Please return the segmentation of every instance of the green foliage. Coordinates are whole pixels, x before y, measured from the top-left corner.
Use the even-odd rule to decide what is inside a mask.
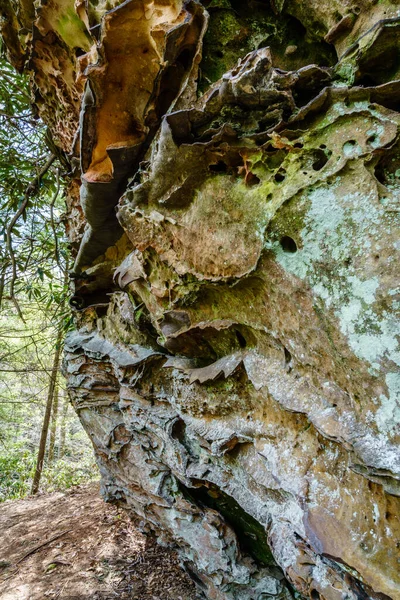
[[[30,475],[34,467],[34,457],[30,451],[15,448],[13,452],[2,455],[0,453],[0,501],[11,499],[15,499],[23,497],[29,492],[29,487]]]
[[[19,74],[0,56],[0,367],[0,501],[23,497],[30,492],[37,454],[56,341],[60,327],[65,333],[71,325],[71,317],[67,301],[67,251],[63,219],[64,204],[63,193],[63,169],[69,164],[49,138],[44,125],[36,117],[30,105],[30,95],[27,77]],[[46,454],[40,489],[46,491],[64,489],[97,476],[91,445],[75,413],[67,408],[63,379],[59,376],[58,383],[60,394],[58,421],[55,428],[54,458],[51,462]],[[55,156],[54,151],[62,160],[62,165]]]
[[[19,444],[6,454],[0,454],[0,501],[19,499],[29,495],[35,466],[35,454],[25,449]],[[92,481],[98,478],[98,470],[93,457],[87,454],[77,462],[68,457],[57,461],[50,465],[46,465],[41,482],[41,491],[50,492],[68,489],[73,486]]]
[[[33,471],[35,465],[54,351],[54,342],[59,324],[59,316],[64,309],[55,304],[48,308],[42,301],[30,301],[24,296],[21,301],[26,323],[21,322],[11,304],[5,303],[0,318],[0,501],[8,499],[20,498],[30,493]],[[63,489],[96,477],[98,472],[94,464],[93,450],[76,414],[66,403],[64,379],[60,376],[58,380],[59,394],[59,406],[55,440],[55,458],[51,463],[46,456],[41,483],[41,490],[48,491]],[[64,434],[65,442],[61,441]]]
[[[67,258],[66,243],[62,218],[64,203],[62,196],[62,168],[47,146],[48,134],[44,125],[37,119],[30,105],[30,93],[26,76],[18,74],[5,60],[0,58],[0,264],[0,304],[9,297],[13,300],[25,295],[41,302],[58,302]],[[13,218],[21,208],[21,212],[10,232],[8,229]]]

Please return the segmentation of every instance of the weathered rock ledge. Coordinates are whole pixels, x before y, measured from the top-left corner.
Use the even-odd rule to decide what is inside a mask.
[[[36,105],[71,164],[68,198],[70,247],[75,261],[72,277],[76,329],[66,340],[65,366],[72,402],[92,440],[101,470],[104,497],[128,504],[163,540],[175,543],[188,570],[208,598],[224,600],[307,597],[316,600],[400,599],[400,428],[396,250],[400,169],[399,135],[400,117],[400,4],[389,0],[272,2],[141,0],[92,4],[61,0],[21,7],[2,27],[13,63],[31,72]]]

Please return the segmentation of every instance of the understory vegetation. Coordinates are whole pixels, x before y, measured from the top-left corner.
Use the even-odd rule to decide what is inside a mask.
[[[31,110],[28,81],[25,76],[18,75],[2,55],[0,61],[0,431],[0,501],[22,497],[37,490],[54,491],[98,477],[91,445],[76,415],[68,402],[61,366],[63,337],[72,324],[67,301],[68,289],[68,273],[67,252],[63,218],[64,205],[62,182],[68,168],[67,160],[58,154],[45,127]],[[41,447],[42,457],[38,453]]]

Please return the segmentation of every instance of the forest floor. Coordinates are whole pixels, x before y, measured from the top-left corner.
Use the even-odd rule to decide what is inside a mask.
[[[0,600],[9,600],[128,600],[200,600],[192,582],[180,566],[175,553],[158,545],[153,537],[142,535],[124,510],[103,502],[100,497],[98,483],[84,486],[78,486],[64,493],[45,494],[23,500],[9,501],[0,504]]]

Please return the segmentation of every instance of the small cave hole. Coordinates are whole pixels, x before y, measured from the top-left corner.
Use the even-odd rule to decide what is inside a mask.
[[[259,184],[260,182],[260,178],[256,175],[253,173],[248,173],[247,177],[246,178],[246,185],[251,187]]]
[[[190,66],[192,62],[193,56],[193,51],[187,48],[180,53],[175,62],[178,63],[183,66],[183,67],[186,72]]]
[[[359,15],[361,12],[361,7],[357,5],[355,5],[352,7],[352,11],[355,15]]]
[[[227,171],[227,166],[223,161],[219,161],[219,162],[215,164],[209,165],[209,169],[211,172],[218,173],[226,173]]]
[[[297,252],[297,245],[294,239],[289,236],[283,236],[280,241],[281,246],[284,252],[288,253],[292,253],[292,254]]]
[[[80,296],[76,295],[72,295],[74,296],[70,297],[69,302],[70,307],[71,307],[78,310],[83,308],[85,304],[84,299]]]
[[[292,370],[292,356],[289,350],[285,347],[284,350],[285,366],[288,373],[290,373]]]
[[[321,149],[325,149],[328,147],[324,144],[322,144],[318,147]]]
[[[314,171],[318,171],[322,169],[326,164],[328,162],[328,158],[324,155],[322,156],[320,156],[313,162],[312,167]]]
[[[217,50],[217,52],[216,50],[214,54],[215,56],[215,57],[219,58],[223,58],[224,54],[221,50]]]
[[[241,348],[246,348],[247,344],[246,340],[242,333],[240,331],[236,330],[235,331],[236,337]]]
[[[386,185],[387,182],[383,166],[380,162],[375,166],[374,173],[375,177],[382,185]]]
[[[184,439],[185,435],[186,425],[184,421],[182,419],[178,418],[174,423],[171,430],[171,437],[175,439],[182,442]]]
[[[266,47],[270,45],[270,40],[267,38],[265,38],[258,44],[257,49],[261,49]]]
[[[303,143],[299,142],[297,142],[292,146],[295,148],[299,148],[299,149],[303,148],[304,144],[303,146]]]
[[[76,48],[75,53],[76,57],[78,58],[86,54],[86,53],[83,49],[79,48]]]
[[[285,364],[289,364],[291,362],[292,356],[289,350],[285,347],[284,350],[285,360]]]
[[[376,87],[377,84],[378,86],[378,82],[373,79],[370,75],[364,74],[361,78],[356,81],[357,85],[361,87]]]
[[[320,598],[320,594],[317,590],[313,589],[310,594],[310,598],[313,600],[319,600]]]
[[[275,175],[274,178],[277,183],[280,183],[284,181],[286,176],[286,172],[284,169],[280,169]]]
[[[376,134],[372,134],[372,135],[368,137],[366,141],[370,144],[374,144],[377,140],[377,136]]]

